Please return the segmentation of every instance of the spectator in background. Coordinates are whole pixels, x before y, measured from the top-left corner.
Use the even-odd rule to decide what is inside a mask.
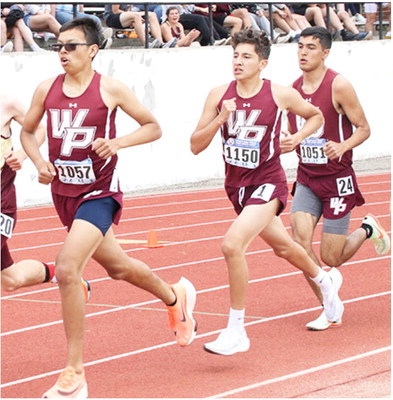
[[[199,42],[195,40],[200,36],[200,32],[196,29],[191,29],[186,35],[183,26],[179,21],[180,15],[178,8],[173,6],[166,9],[166,21],[161,24],[161,28],[163,39],[167,43],[173,41],[171,40],[175,38],[177,40],[172,42],[174,47],[187,47],[193,44],[199,45]]]
[[[142,45],[145,46],[146,40],[145,35],[145,31],[143,26],[144,22],[144,12],[136,11],[132,11],[130,4],[107,4],[105,7],[104,18],[108,27],[119,29],[126,28],[134,28]],[[156,39],[148,46],[151,48],[159,48],[164,46],[160,26],[156,14],[150,11],[148,14],[149,21],[148,21],[150,33]]]
[[[11,52],[13,49],[13,43],[10,41],[7,42],[7,27],[5,22],[2,17],[1,20],[1,47],[0,51],[1,53],[6,52]]]
[[[311,26],[305,18],[300,25],[298,22],[301,18],[293,16],[292,12],[288,6],[284,4],[273,4],[273,18],[276,25],[282,30],[286,33],[290,35],[289,41],[296,41],[299,39],[301,30],[301,25],[306,25],[306,27]]]
[[[25,9],[23,5],[19,5],[15,4],[8,7],[3,8],[1,12],[5,22],[8,31],[13,37],[13,47],[16,52],[24,52],[24,40],[28,45],[32,51],[37,52],[46,51],[40,47],[35,41],[32,33],[29,27],[27,27],[23,19],[25,13]]]
[[[45,34],[44,38],[46,40],[51,36],[47,34],[51,34],[56,37],[58,36],[61,25],[51,13],[51,6],[47,5],[29,4],[25,4],[25,15],[23,19],[27,27],[36,32],[44,32]]]
[[[167,6],[160,5],[156,4],[151,4],[153,5],[147,5],[147,10],[150,12],[154,12],[156,15],[158,19],[159,23],[160,23],[164,22],[166,13]],[[145,11],[145,4],[133,4],[133,8],[132,11]]]
[[[235,3],[229,5],[230,7],[230,15],[240,18],[242,21],[242,29],[248,29],[252,27],[256,30],[260,30],[260,28],[254,24],[253,25],[253,20],[248,9],[245,4]]]
[[[258,4],[250,4],[248,3],[243,6],[248,10],[251,19],[252,27],[256,30],[260,30],[264,31],[267,35],[270,40],[272,37],[271,29],[270,25],[268,9],[268,5]]]
[[[376,29],[374,24],[377,20],[378,6],[379,8],[382,4],[382,7],[389,11],[389,19],[388,17],[389,25],[389,29],[385,36],[386,40],[391,38],[391,17],[390,13],[391,9],[391,4],[389,3],[378,3],[380,4],[374,3],[365,3],[364,6],[364,10],[366,17],[366,22],[365,27],[366,31],[371,31],[373,36],[375,33],[375,29]]]
[[[224,4],[218,3],[220,4],[214,4],[210,7],[212,7],[212,12],[213,20],[224,28],[230,28],[230,35],[233,36],[237,32],[241,30],[243,26],[243,22],[242,19],[231,14],[229,4]],[[208,4],[201,3],[203,4],[198,4],[197,13],[202,15],[209,16],[209,9]],[[231,38],[228,38],[228,43]]]
[[[337,3],[337,8],[339,8],[344,7],[344,8],[351,16],[354,23],[357,24],[363,25],[366,23],[366,19],[360,12],[360,5],[363,3]]]
[[[300,15],[304,15],[309,22],[315,24],[313,25],[320,26],[326,28],[326,24],[325,19],[327,15],[327,10],[325,4],[303,4],[293,3],[292,8],[295,13]],[[329,11],[329,24],[333,27],[335,31],[341,35],[343,41],[358,40],[363,40],[367,35],[360,34],[355,26],[357,33],[346,30],[334,10],[330,6]]]
[[[353,40],[364,40],[371,39],[372,35],[372,31],[361,32],[360,33],[347,11],[345,11],[345,8],[342,4],[341,7],[334,9],[333,6],[328,6],[330,7],[329,11],[332,24],[336,30],[341,30],[341,27],[345,28],[346,30],[355,35]],[[326,18],[327,9],[325,4],[317,4],[322,10],[324,17]],[[342,22],[342,24],[338,26],[338,22]]]
[[[225,43],[229,37],[229,33],[219,24],[213,20],[213,30],[212,32],[209,18],[205,15],[197,14],[196,12],[203,10],[194,5],[196,4],[190,4],[186,5],[176,4],[175,6],[179,9],[180,17],[179,21],[183,26],[185,30],[189,30],[196,29],[200,32],[200,42],[201,46],[216,45],[221,45]]]
[[[104,44],[104,48],[109,48],[112,43],[112,39],[113,30],[110,28],[102,26],[102,22],[100,18],[93,14],[84,13],[84,5],[82,4],[76,5],[76,15],[74,12],[74,6],[71,4],[51,4],[51,12],[55,17],[58,22],[62,25],[65,23],[70,21],[75,18],[82,18],[86,17],[92,19],[97,23],[100,28],[105,40]]]

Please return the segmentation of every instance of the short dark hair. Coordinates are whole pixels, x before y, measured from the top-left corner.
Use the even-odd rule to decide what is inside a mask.
[[[307,37],[311,36],[314,38],[319,39],[320,42],[323,50],[328,49],[330,49],[332,45],[332,36],[331,34],[326,28],[318,26],[313,26],[315,27],[309,27],[304,29],[300,34],[301,37]]]
[[[249,29],[242,30],[234,34],[232,41],[232,47],[235,49],[237,45],[244,43],[249,44],[253,44],[255,47],[255,51],[261,59],[268,59],[269,57],[271,48],[269,39],[264,31],[258,31],[251,28],[247,28]]]
[[[73,20],[69,21],[62,25],[59,31],[61,33],[72,29],[76,29],[81,31],[84,33],[87,43],[96,44],[101,47],[104,38],[101,32],[101,28],[96,21],[87,17],[82,18],[74,18]]]

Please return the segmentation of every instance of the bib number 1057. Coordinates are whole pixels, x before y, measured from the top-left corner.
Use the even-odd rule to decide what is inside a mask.
[[[55,167],[57,168],[59,180],[63,183],[68,184],[80,185],[93,183],[96,179],[93,168],[92,160],[90,158],[80,161],[69,161],[57,159],[54,163]]]

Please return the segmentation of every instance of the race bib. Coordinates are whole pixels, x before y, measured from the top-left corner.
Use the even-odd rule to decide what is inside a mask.
[[[307,164],[327,164],[328,159],[324,153],[323,149],[323,145],[326,143],[326,139],[320,138],[306,138],[300,145],[300,151],[301,159],[302,163]]]
[[[350,195],[355,193],[355,190],[352,178],[352,176],[346,176],[348,177],[346,177],[336,178],[337,190],[339,196],[343,196]]]
[[[62,183],[68,184],[81,185],[90,184],[96,181],[96,178],[94,173],[92,160],[90,158],[80,161],[69,161],[57,159],[54,163],[55,167],[57,168],[59,179]]]
[[[13,230],[14,224],[14,219],[9,216],[2,213],[1,214],[1,235],[11,238]]]
[[[260,186],[255,190],[251,196],[251,198],[257,198],[262,200],[266,202],[269,202],[274,191],[276,187],[275,185],[268,183]]]
[[[228,164],[240,167],[251,169],[254,169],[259,166],[260,152],[259,142],[252,140],[247,140],[241,139],[231,138],[226,141],[224,148],[224,154],[225,160]]]

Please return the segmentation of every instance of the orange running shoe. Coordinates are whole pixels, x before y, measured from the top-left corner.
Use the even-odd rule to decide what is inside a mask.
[[[84,372],[79,374],[75,372],[74,368],[68,365],[60,375],[55,385],[51,388],[45,393],[44,392],[43,398],[70,398],[87,399],[88,395],[88,390]]]
[[[91,294],[91,289],[90,285],[88,281],[82,278],[81,277],[81,282],[83,289],[86,303],[90,300]]]
[[[167,306],[169,318],[170,329],[174,331],[177,342],[181,346],[185,346],[190,344],[195,337],[197,329],[197,324],[195,319],[193,318],[192,313],[194,309],[196,301],[196,292],[195,288],[191,282],[185,278],[181,278],[177,283],[171,286],[177,298],[176,304],[172,306]]]

